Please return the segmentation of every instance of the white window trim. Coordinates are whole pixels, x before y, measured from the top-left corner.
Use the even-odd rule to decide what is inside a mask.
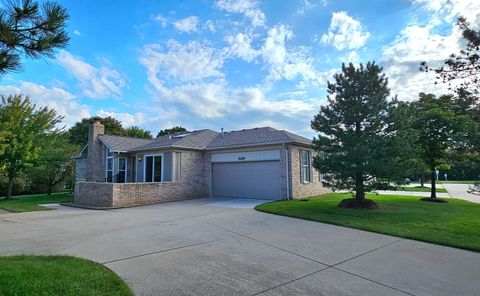
[[[108,160],[111,159],[112,159],[112,182],[113,182],[115,167],[115,165],[114,156],[113,151],[111,156],[108,156],[110,150],[108,147],[104,147],[106,148],[105,153],[106,156],[105,161],[105,182],[109,183],[108,182],[108,172],[111,170],[108,170]]]
[[[164,153],[157,153],[155,154],[147,154],[143,155],[143,182],[146,183],[146,158],[150,156],[154,156],[153,157],[157,156],[161,156],[161,178],[160,182],[164,182]],[[153,173],[154,171],[154,165],[155,167],[154,161],[152,165]],[[156,183],[154,182],[148,182],[151,183]]]
[[[121,158],[123,158],[125,161],[125,175],[124,182],[122,183],[127,183],[128,174],[127,176],[128,168],[128,164],[127,157],[123,156],[122,157],[117,157],[118,164],[120,159]],[[117,174],[120,172],[120,169],[118,169]],[[118,168],[120,168],[120,165],[118,165]]]
[[[302,180],[301,181],[302,183],[307,184],[312,182],[311,160],[311,153],[309,150],[303,149],[302,149],[300,153],[300,167],[301,171],[305,168],[307,168],[309,180],[305,180],[306,174],[301,173]],[[302,155],[305,150],[307,153],[307,163],[305,166],[303,163],[303,155]]]

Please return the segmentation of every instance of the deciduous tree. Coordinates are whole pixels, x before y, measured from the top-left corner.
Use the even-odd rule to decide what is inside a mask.
[[[158,132],[157,137],[174,134],[183,133],[188,132],[186,128],[180,126],[176,126],[174,127],[165,129]]]
[[[10,198],[12,194],[13,179],[27,168],[32,166],[39,157],[41,150],[41,144],[44,138],[50,133],[55,131],[55,125],[61,121],[61,117],[57,116],[55,110],[46,107],[38,108],[30,102],[28,97],[24,98],[19,94],[14,96],[2,97],[0,104],[0,130],[5,130],[9,131],[0,143],[6,147],[4,152],[0,156],[0,166],[8,179],[7,193],[6,197]]]

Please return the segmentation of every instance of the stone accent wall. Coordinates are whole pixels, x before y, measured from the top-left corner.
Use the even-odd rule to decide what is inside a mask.
[[[74,204],[80,206],[84,207],[105,208],[111,208],[113,204],[113,193],[114,183],[85,182],[76,182],[74,197]]]
[[[98,182],[104,180],[104,167],[105,163],[103,155],[104,153],[104,146],[98,138],[98,135],[104,134],[104,126],[98,121],[89,126],[88,139],[88,148],[86,170],[86,180],[90,182]]]
[[[290,179],[291,188],[290,189],[292,198],[296,199],[319,195],[330,192],[328,188],[323,187],[319,179],[319,172],[311,166],[311,182],[305,183],[301,182],[300,173],[300,150],[305,149],[310,150],[310,154],[313,158],[314,153],[313,149],[298,146],[290,145],[289,148],[289,153]],[[310,164],[313,160],[312,157]]]
[[[78,182],[76,186],[74,203],[80,206],[98,208],[117,208],[151,204],[164,202],[206,197],[209,197],[208,187],[206,183],[205,157],[203,152],[187,151],[181,151],[181,171],[180,180],[175,182],[133,183],[113,183],[91,182]]]

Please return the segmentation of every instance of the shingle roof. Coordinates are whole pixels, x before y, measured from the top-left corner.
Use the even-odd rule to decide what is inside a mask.
[[[109,135],[98,135],[98,139],[110,148],[115,152],[127,152],[131,150],[136,147],[146,145],[154,140],[136,138],[119,136]]]
[[[205,149],[208,144],[216,137],[217,137],[218,133],[211,130],[206,129],[180,134],[163,136],[155,139],[151,142],[141,146],[137,147],[131,150],[133,151],[148,150],[167,147],[176,147],[196,149]]]
[[[246,129],[237,131],[227,132],[218,135],[207,147],[208,149],[227,147],[257,145],[273,143],[294,142],[309,145],[312,143],[309,139],[300,136],[284,130],[279,130],[269,127],[260,127],[262,128]]]
[[[237,131],[225,132],[222,134],[208,129],[189,132],[182,134],[162,136],[152,140],[119,136],[105,135],[99,135],[99,140],[116,152],[142,151],[172,147],[194,149],[200,149],[198,150],[208,149],[231,148],[236,147],[280,143],[297,143],[307,145],[311,145],[311,140],[284,130],[279,130],[269,127],[260,127],[262,128],[246,129]]]

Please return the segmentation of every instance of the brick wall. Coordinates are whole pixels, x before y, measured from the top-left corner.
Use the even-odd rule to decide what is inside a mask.
[[[74,200],[74,204],[81,206],[87,207],[106,208],[111,208],[113,203],[113,191],[114,183],[83,182],[77,182],[75,188]]]
[[[289,150],[289,162],[290,170],[291,197],[295,199],[319,195],[330,192],[328,188],[324,188],[319,180],[319,172],[311,166],[311,182],[305,183],[301,182],[300,173],[300,150],[305,149],[310,150],[310,155],[313,156],[314,154],[314,149],[305,148],[298,146],[290,145]],[[312,158],[310,162],[311,164],[313,159]]]
[[[158,203],[163,202],[205,197],[209,196],[208,187],[206,184],[204,153],[192,151],[181,151],[181,175],[179,181],[173,182],[139,183],[113,183],[91,182],[78,182],[75,191],[75,204],[80,206],[102,208],[117,208]]]
[[[88,139],[88,150],[86,168],[86,180],[90,182],[95,182],[102,181],[104,177],[104,171],[105,159],[103,155],[105,150],[103,145],[98,138],[98,135],[104,134],[104,126],[100,122],[96,121],[96,122],[89,126]]]

